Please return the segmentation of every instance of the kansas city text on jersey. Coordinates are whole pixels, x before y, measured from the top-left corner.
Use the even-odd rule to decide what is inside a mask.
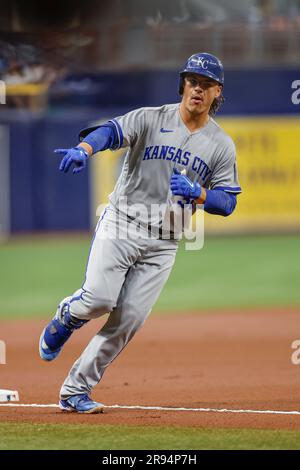
[[[188,166],[192,158],[191,169],[201,177],[204,183],[207,179],[209,175],[211,175],[212,171],[204,161],[198,156],[192,157],[190,151],[184,151],[180,148],[174,146],[160,145],[154,146],[146,146],[144,153],[143,160],[151,160],[156,159],[170,161],[180,164],[184,166]]]

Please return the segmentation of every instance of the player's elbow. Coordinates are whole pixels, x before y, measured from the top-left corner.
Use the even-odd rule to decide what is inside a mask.
[[[226,193],[228,197],[223,209],[223,214],[220,215],[224,215],[222,216],[227,217],[233,213],[236,207],[237,203],[237,199],[235,195],[230,193]]]
[[[222,190],[206,190],[206,200],[204,206],[204,210],[209,213],[222,216],[227,217],[232,214],[235,209],[237,201],[236,200],[236,194],[228,193]]]

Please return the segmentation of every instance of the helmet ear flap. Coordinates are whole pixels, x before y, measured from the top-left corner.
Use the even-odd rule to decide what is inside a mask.
[[[179,83],[179,95],[181,96],[183,95],[184,85],[184,74],[180,74]]]

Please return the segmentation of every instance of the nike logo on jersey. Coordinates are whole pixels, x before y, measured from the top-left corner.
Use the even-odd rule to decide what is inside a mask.
[[[174,132],[173,130],[169,130],[162,128],[160,130],[161,133],[165,133]]]

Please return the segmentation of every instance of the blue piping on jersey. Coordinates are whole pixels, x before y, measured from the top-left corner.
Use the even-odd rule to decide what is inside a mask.
[[[242,187],[232,187],[220,186],[216,186],[218,187],[214,187],[213,190],[219,190],[231,192],[235,192],[238,193],[242,191],[241,188]]]
[[[86,291],[83,287],[86,281],[87,273],[88,266],[91,253],[94,241],[101,222],[106,214],[107,208],[106,208],[99,220],[97,224],[93,238],[91,244],[88,257],[85,273],[85,279],[83,284],[81,288],[82,291],[80,295],[76,297],[72,297],[69,303],[71,303],[76,300],[81,300],[83,295]]]
[[[114,124],[116,128],[119,141],[119,144],[117,148],[116,146],[116,149],[120,149],[123,145],[124,139],[122,129],[120,125],[115,119],[112,119],[107,122],[110,122]]]
[[[98,222],[96,227],[94,235],[92,240],[90,249],[87,262],[85,274],[85,279],[84,283],[86,282],[86,278],[88,266],[91,253],[94,241],[97,233],[101,223],[106,213],[107,209],[106,207]]]

